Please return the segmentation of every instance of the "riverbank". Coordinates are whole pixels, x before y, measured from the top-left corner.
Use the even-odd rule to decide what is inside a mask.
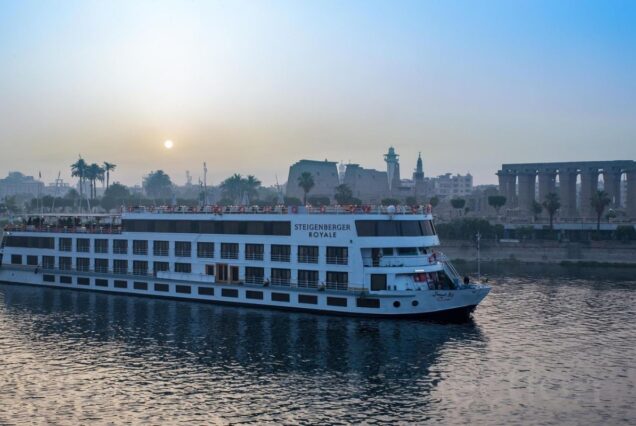
[[[513,262],[568,265],[589,266],[603,266],[636,267],[636,243],[626,243],[614,241],[567,242],[534,240],[517,242],[505,242],[481,240],[480,258],[482,262]],[[448,257],[455,261],[475,262],[477,258],[477,251],[475,242],[462,240],[444,240],[441,249]]]

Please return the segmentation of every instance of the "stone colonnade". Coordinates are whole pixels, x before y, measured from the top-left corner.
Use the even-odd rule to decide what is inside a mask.
[[[599,175],[603,176],[604,188],[612,200],[610,208],[618,208],[623,204],[621,198],[621,178],[624,173],[627,179],[626,206],[626,212],[629,218],[636,218],[636,161],[595,161],[587,162],[544,163],[528,164],[504,164],[497,174],[499,178],[499,192],[507,198],[506,207],[517,207],[531,215],[534,200],[542,203],[548,193],[554,192],[559,195],[561,204],[560,215],[567,218],[584,217],[594,217],[595,213],[589,200],[598,187]],[[577,179],[580,175],[580,209],[577,209]],[[538,178],[538,197],[535,199],[535,186]],[[558,189],[556,185],[557,175],[559,182]]]

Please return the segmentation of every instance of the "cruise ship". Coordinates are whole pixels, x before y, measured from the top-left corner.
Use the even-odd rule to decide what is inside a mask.
[[[27,216],[18,223],[5,226],[0,245],[0,281],[22,285],[47,286],[238,305],[334,314],[386,317],[426,317],[444,319],[466,319],[491,290],[488,286],[461,276],[445,256],[435,249],[440,245],[430,208],[378,207],[275,207],[271,208],[206,206],[201,208],[169,207],[127,209],[117,214],[46,214]]]

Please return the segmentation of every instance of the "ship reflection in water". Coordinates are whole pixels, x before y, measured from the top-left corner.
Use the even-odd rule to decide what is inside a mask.
[[[0,284],[0,394],[0,423],[44,422],[61,423],[111,422],[152,423],[222,423],[419,422],[431,420],[453,422],[499,420],[503,423],[516,420],[554,422],[564,412],[581,421],[594,421],[610,412],[620,419],[629,418],[631,407],[625,402],[633,396],[633,368],[612,355],[607,363],[585,351],[589,344],[584,332],[576,335],[556,322],[551,301],[559,297],[560,288],[520,291],[523,286],[498,284],[493,299],[477,310],[475,321],[464,324],[437,324],[418,321],[337,317],[220,306],[197,303]],[[604,334],[602,343],[595,332],[589,335],[609,350],[612,341],[626,361],[633,355],[633,332],[614,323],[612,330],[623,330],[625,335]],[[619,296],[607,294],[611,304],[633,303],[634,292],[619,288]],[[585,305],[581,330],[592,330],[599,318]],[[593,376],[608,377],[608,385],[596,386]],[[581,286],[582,293],[598,292],[598,288]],[[601,313],[609,307],[592,298]],[[537,313],[547,320],[544,326],[537,324]],[[596,411],[584,409],[586,405],[600,408]],[[568,315],[566,324],[578,321]],[[554,348],[567,348],[567,355]]]

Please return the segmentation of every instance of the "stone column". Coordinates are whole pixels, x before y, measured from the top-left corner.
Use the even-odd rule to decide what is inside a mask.
[[[581,181],[580,204],[580,216],[584,218],[593,218],[596,214],[593,210],[591,203],[592,194],[598,189],[598,176],[599,174],[597,169],[583,169],[581,172]]]
[[[636,169],[633,169],[626,172],[627,180],[626,203],[626,209],[628,218],[632,219],[636,219]]]
[[[535,186],[536,174],[533,170],[532,172],[523,172],[518,174],[519,182],[519,188],[518,201],[520,209],[532,216],[532,210],[533,202],[535,199]]]
[[[621,197],[620,184],[621,172],[614,170],[603,171],[604,190],[609,195],[612,200],[610,207],[615,208],[620,207],[621,203]]]
[[[556,171],[552,170],[543,170],[539,171],[538,178],[539,186],[538,197],[538,201],[543,204],[548,193],[552,193],[555,192]]]
[[[511,208],[515,206],[516,202],[516,175],[510,172],[501,170],[497,173],[499,180],[499,190],[500,194],[506,197],[506,201],[505,208]]]
[[[560,217],[569,218],[573,218],[577,216],[576,201],[576,185],[577,171],[570,169],[564,169],[559,171],[559,192],[561,208],[560,208],[559,213]]]

